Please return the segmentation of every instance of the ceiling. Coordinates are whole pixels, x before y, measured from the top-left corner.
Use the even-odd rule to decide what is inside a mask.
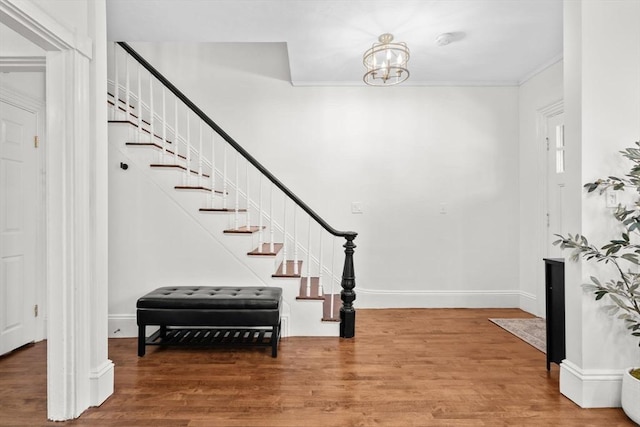
[[[407,42],[411,52],[409,67],[411,77],[402,85],[516,85],[562,58],[562,0],[241,0],[108,0],[107,5],[108,40],[136,42],[286,43],[291,80],[294,85],[364,85],[362,55],[381,34],[387,32],[394,34],[396,41]],[[435,39],[441,33],[453,33],[453,42],[444,46],[436,46]]]

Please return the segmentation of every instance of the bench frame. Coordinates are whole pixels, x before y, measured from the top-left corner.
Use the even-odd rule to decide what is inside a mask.
[[[272,357],[277,357],[278,344],[280,337],[280,324],[269,328],[238,327],[224,328],[201,327],[197,328],[188,328],[163,325],[150,336],[146,337],[146,325],[139,325],[138,340],[138,356],[144,357],[147,345],[164,346],[216,347],[272,347]]]
[[[208,307],[206,295],[202,297],[196,296],[195,306],[176,299],[175,304],[171,300],[140,304],[144,298],[166,289],[168,293],[164,294],[171,298],[170,292],[180,291],[185,292],[208,292],[211,287],[177,288],[160,288],[138,300],[137,316],[138,332],[138,356],[144,357],[147,345],[169,346],[167,345],[226,347],[244,347],[248,346],[271,347],[272,357],[276,358],[281,329],[281,315],[282,303],[281,298],[275,306],[269,304],[264,308],[239,305],[244,308],[226,308],[224,298],[212,298],[211,308]],[[215,292],[232,290],[234,297],[243,291],[262,291],[262,288],[250,288],[238,289],[218,287],[211,289]],[[149,338],[146,338],[146,326],[160,326]],[[242,299],[242,295],[238,295],[238,299],[232,302],[238,307],[238,301]]]

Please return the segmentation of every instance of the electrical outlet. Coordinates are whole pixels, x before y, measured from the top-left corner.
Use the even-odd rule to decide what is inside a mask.
[[[363,206],[362,202],[352,202],[351,205],[351,210],[352,214],[362,214],[363,212]]]
[[[444,215],[448,213],[447,210],[447,204],[443,202],[444,203],[440,203],[440,208],[439,213]]]

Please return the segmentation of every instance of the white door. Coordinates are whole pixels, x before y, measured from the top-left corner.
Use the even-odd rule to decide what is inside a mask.
[[[37,188],[37,149],[34,144],[34,138],[36,134],[36,115],[0,100],[0,354],[4,354],[35,339],[35,276]]]
[[[562,221],[563,211],[566,205],[565,175],[565,153],[564,130],[564,114],[560,113],[547,119],[547,219],[547,238],[546,253],[545,257],[552,258],[561,258],[564,256],[559,246],[554,246],[553,242],[559,239],[556,234],[566,234]]]

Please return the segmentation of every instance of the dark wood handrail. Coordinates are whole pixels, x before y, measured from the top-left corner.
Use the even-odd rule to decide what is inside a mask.
[[[157,70],[131,47],[125,42],[117,42],[121,47],[156,78],[202,120],[266,177],[287,196],[292,200],[328,232],[334,236],[347,238],[351,236],[351,240],[357,236],[357,233],[352,231],[339,231],[332,227],[305,203],[282,183],[267,169],[252,156],[219,126]]]

